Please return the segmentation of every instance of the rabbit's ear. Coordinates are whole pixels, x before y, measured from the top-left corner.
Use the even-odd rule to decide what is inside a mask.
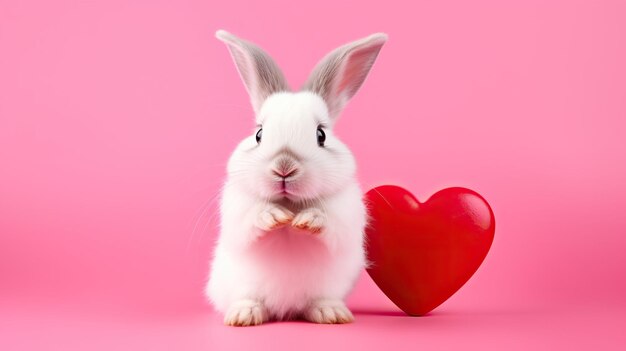
[[[387,40],[387,35],[383,33],[377,33],[365,38],[349,43],[334,50],[321,60],[314,69],[310,77],[303,87],[303,90],[308,90],[316,93],[322,97],[328,105],[330,117],[334,119],[338,116],[348,101],[358,90],[366,78],[381,48]]]
[[[274,93],[282,91],[288,91],[289,87],[282,72],[271,57],[267,53],[257,46],[247,41],[241,39],[223,30],[219,30],[215,33],[217,38],[226,43],[240,75],[250,96],[254,111],[258,113],[263,103],[268,96]]]

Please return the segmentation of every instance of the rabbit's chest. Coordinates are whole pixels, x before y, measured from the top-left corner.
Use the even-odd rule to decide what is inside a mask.
[[[262,275],[269,275],[276,279],[289,279],[307,274],[310,275],[316,272],[322,271],[331,264],[332,258],[328,249],[320,239],[313,234],[294,228],[286,227],[268,233],[263,237],[259,239],[251,249],[251,253],[259,269],[264,271]]]

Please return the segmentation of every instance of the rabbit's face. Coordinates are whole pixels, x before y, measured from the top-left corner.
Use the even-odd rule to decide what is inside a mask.
[[[330,52],[316,66],[300,92],[292,93],[281,71],[272,58],[263,50],[252,43],[220,30],[215,35],[226,43],[248,93],[256,115],[257,129],[239,144],[228,163],[229,182],[241,184],[249,194],[254,194],[268,201],[284,199],[302,202],[318,199],[337,192],[354,180],[355,163],[349,149],[332,134],[332,127],[347,102],[362,85],[388,36],[379,33],[344,45]]]
[[[321,97],[311,92],[287,93],[274,93],[266,99],[257,115],[257,127],[250,135],[240,143],[229,162],[228,168],[229,178],[245,186],[250,193],[269,200],[285,198],[294,201],[305,201],[319,198],[339,190],[354,178],[355,162],[348,148],[332,134],[332,121],[328,114],[327,105]]]

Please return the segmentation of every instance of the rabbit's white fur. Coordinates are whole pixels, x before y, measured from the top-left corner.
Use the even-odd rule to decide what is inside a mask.
[[[355,161],[349,150],[332,132],[337,115],[329,112],[329,105],[341,108],[362,83],[387,36],[381,35],[347,45],[337,50],[323,60],[305,91],[288,93],[286,82],[269,57],[257,47],[220,30],[216,36],[227,43],[255,107],[257,128],[262,128],[261,142],[256,143],[256,130],[239,144],[229,160],[227,169],[228,177],[223,189],[220,208],[221,230],[214,253],[207,293],[215,308],[225,314],[225,323],[231,325],[256,325],[271,318],[280,319],[299,317],[318,323],[343,323],[352,321],[352,315],[343,302],[365,264],[364,233],[367,218],[361,191],[355,177]],[[317,128],[322,128],[326,136],[323,146],[318,145]],[[292,175],[284,176],[282,167],[296,170]],[[361,56],[373,55],[370,61],[359,61]]]

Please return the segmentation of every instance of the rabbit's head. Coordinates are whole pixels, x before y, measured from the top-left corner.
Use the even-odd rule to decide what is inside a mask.
[[[300,202],[318,199],[338,191],[354,180],[356,165],[351,152],[333,133],[333,126],[345,105],[361,86],[387,38],[386,34],[375,34],[340,47],[326,56],[316,67],[300,92],[291,92],[283,74],[273,60],[260,48],[229,33],[220,30],[215,35],[226,43],[249,94],[256,117],[256,129],[238,145],[228,163],[229,183],[242,185],[247,192],[269,201],[283,199]]]

